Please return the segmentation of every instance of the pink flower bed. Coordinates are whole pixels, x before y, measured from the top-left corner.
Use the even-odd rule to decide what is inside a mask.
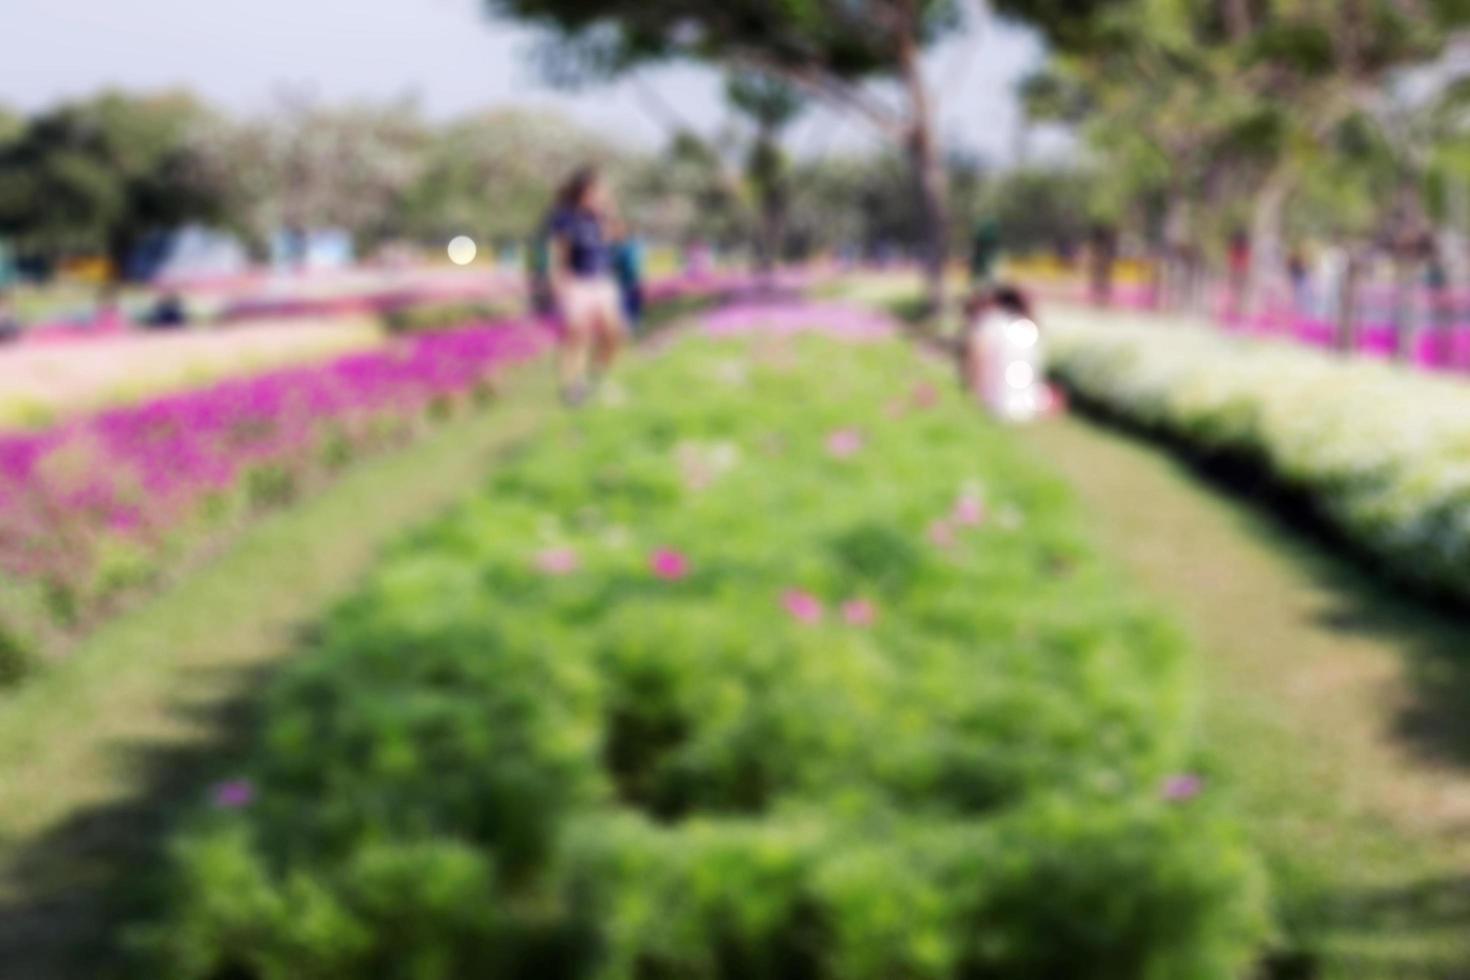
[[[105,555],[119,552],[156,558],[167,553],[181,532],[220,502],[274,503],[290,497],[302,482],[381,442],[405,438],[431,410],[451,407],[488,384],[499,369],[532,358],[550,346],[554,333],[541,320],[524,319],[413,336],[390,346],[344,356],[323,364],[280,369],[111,410],[44,431],[0,434],[0,574],[39,581],[82,602],[100,589],[98,569]],[[659,282],[654,299],[728,294],[749,283],[747,276],[706,275]],[[673,581],[688,573],[687,559],[671,551],[655,560],[654,573]],[[575,571],[575,555],[540,555],[537,566],[549,575]]]
[[[498,369],[531,358],[548,346],[547,333],[532,325],[516,322],[418,336],[394,346],[347,355],[321,365],[276,370],[105,412],[74,423],[34,433],[0,435],[0,571],[85,593],[100,549],[109,542],[157,552],[169,532],[198,518],[205,503],[240,490],[263,497],[288,495],[301,479],[379,441],[411,432],[411,423],[436,406],[449,406],[487,384]]]
[[[895,324],[891,317],[863,306],[836,302],[811,302],[787,299],[762,300],[754,299],[731,304],[702,318],[702,329],[712,336],[734,336],[757,332],[779,335],[791,335],[814,332],[856,341],[881,340],[895,335]]]

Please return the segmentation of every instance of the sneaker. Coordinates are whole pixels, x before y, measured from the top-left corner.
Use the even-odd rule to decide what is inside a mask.
[[[562,402],[569,408],[581,407],[589,398],[589,390],[586,382],[578,382],[563,387],[561,394]]]

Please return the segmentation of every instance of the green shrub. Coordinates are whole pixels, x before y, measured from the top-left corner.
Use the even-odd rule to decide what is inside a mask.
[[[412,304],[389,310],[381,315],[384,326],[390,334],[406,334],[447,330],[472,324],[504,319],[516,312],[510,302],[456,301],[428,304]]]
[[[156,977],[852,978],[937,977],[1224,980],[1239,976],[1263,932],[1263,901],[1254,864],[1213,796],[1167,801],[1161,784],[1192,765],[1192,700],[1184,647],[1170,626],[1136,603],[1088,546],[1070,498],[957,397],[898,416],[882,406],[935,376],[893,343],[856,348],[810,339],[791,347],[687,340],[627,371],[627,400],[570,415],[492,477],[476,501],[403,542],[268,693],[260,737],[241,768],[254,790],[246,806],[202,811],[176,835],[157,913],[135,933],[145,975]],[[929,530],[978,486],[994,518],[935,543]],[[654,575],[649,555],[667,546],[688,556],[688,575]],[[803,622],[786,609],[797,589],[826,605],[820,622]],[[859,428],[864,448],[849,459],[828,452],[830,433]],[[843,603],[867,600],[875,615],[843,619]]]
[[[1049,323],[1054,373],[1081,398],[1137,425],[1165,435],[1203,453],[1263,471],[1300,496],[1347,540],[1404,582],[1461,601],[1470,598],[1470,391],[1461,382],[1429,377],[1387,365],[1351,360],[1290,346],[1237,339],[1214,332],[1060,318]]]
[[[14,685],[25,677],[34,666],[34,655],[27,645],[0,621],[0,688]]]

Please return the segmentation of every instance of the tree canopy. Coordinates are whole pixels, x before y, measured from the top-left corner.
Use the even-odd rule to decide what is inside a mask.
[[[86,101],[68,104],[37,116],[6,140],[0,139],[0,235],[13,240],[20,251],[48,259],[79,253],[108,254],[120,260],[146,234],[197,220],[213,220],[219,216],[222,197],[203,169],[192,136],[212,117],[208,109],[188,95],[174,94],[136,98],[112,92]]]

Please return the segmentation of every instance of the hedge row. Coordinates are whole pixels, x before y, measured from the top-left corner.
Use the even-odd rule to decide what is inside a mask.
[[[1460,601],[1470,599],[1470,389],[1463,384],[1368,361],[1347,361],[1322,353],[1195,329],[1093,322],[1077,316],[1049,323],[1054,374],[1082,398],[1125,420],[1179,441],[1205,455],[1246,463],[1306,499],[1316,514],[1400,580]]]
[[[1175,632],[1125,591],[1088,545],[1069,497],[894,342],[682,340],[635,366],[597,408],[565,418],[532,449],[501,467],[475,501],[395,549],[359,595],[336,612],[267,695],[261,735],[238,771],[175,836],[156,915],[133,933],[145,976],[186,978],[387,977],[810,978],[1235,978],[1259,941],[1264,915],[1256,866],[1210,791],[1192,772],[1189,663]]]

